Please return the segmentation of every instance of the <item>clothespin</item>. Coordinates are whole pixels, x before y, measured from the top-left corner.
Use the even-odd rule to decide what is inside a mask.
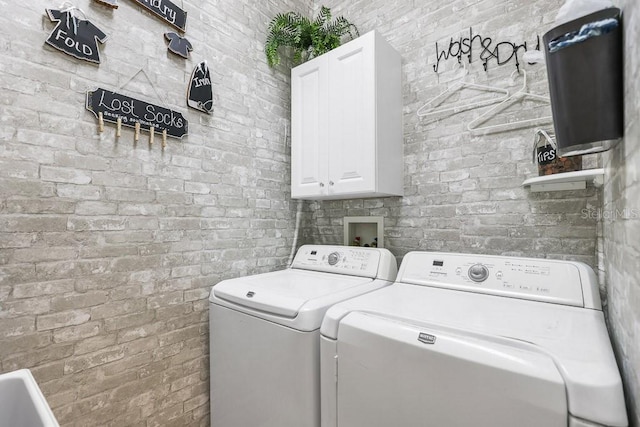
[[[121,137],[122,117],[118,117],[117,121],[116,136],[117,138]]]
[[[103,114],[104,113],[100,112],[98,114],[98,129],[101,134],[104,130],[104,119]]]
[[[155,127],[154,126],[150,126],[149,133],[149,143],[151,146],[154,142]]]
[[[164,129],[162,133],[162,148],[164,149],[167,145],[167,129]]]
[[[135,123],[134,132],[134,140],[136,143],[139,139],[140,133],[140,123],[138,122]]]

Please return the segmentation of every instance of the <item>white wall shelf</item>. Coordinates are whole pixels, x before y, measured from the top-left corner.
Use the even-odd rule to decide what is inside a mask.
[[[597,188],[602,185],[604,181],[604,168],[597,169],[591,169],[572,172],[568,172],[529,178],[523,182],[522,186],[526,187],[529,186],[532,192],[554,191],[571,190],[578,190],[586,188],[586,183],[592,181]]]

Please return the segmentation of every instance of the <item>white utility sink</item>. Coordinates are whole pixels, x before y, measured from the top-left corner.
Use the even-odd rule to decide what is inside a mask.
[[[0,375],[0,427],[60,427],[43,395],[29,369],[24,369]]]

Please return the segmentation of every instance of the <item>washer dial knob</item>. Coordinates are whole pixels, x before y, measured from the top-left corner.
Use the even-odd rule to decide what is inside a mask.
[[[489,275],[489,271],[485,265],[481,264],[474,264],[469,268],[468,273],[470,279],[475,282],[482,282],[487,279]]]
[[[337,252],[333,252],[328,255],[328,264],[332,266],[338,263],[340,259],[340,254]]]

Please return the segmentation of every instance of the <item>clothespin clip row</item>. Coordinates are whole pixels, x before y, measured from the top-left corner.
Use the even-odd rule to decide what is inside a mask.
[[[141,124],[137,121],[134,125],[134,142],[138,142],[140,137],[141,128]],[[100,133],[104,132],[104,117],[102,112],[98,112],[98,129]],[[120,138],[122,134],[122,118],[118,116],[116,123],[116,137]],[[154,126],[150,126],[149,131],[149,144],[153,145],[155,141],[155,133],[156,131]],[[168,133],[167,129],[163,129],[161,133],[162,135],[162,149],[166,148],[167,142]]]

